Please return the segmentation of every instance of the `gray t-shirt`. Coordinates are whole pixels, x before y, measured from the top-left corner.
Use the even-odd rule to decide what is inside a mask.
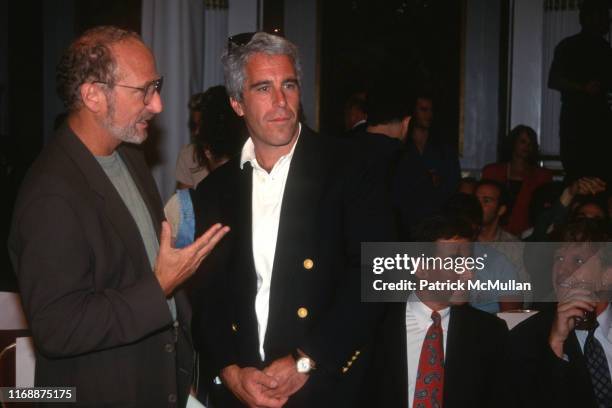
[[[159,244],[156,233],[150,214],[142,197],[134,181],[125,164],[118,153],[115,151],[109,156],[95,156],[97,160],[124,202],[137,226],[143,241],[152,270],[154,268],[157,255],[159,251]],[[173,320],[176,320],[176,305],[173,297],[167,299],[168,304]]]

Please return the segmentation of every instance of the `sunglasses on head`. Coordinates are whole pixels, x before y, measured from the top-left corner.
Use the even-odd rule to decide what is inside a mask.
[[[246,45],[251,41],[253,37],[256,33],[254,32],[244,32],[246,33],[242,33],[231,36],[228,39],[228,48],[238,47]]]

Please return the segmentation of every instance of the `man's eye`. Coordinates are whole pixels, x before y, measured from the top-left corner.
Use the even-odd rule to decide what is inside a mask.
[[[575,262],[577,265],[581,265],[585,263],[585,260],[581,258],[577,258],[576,257]]]
[[[291,82],[292,83],[286,83],[285,86],[286,89],[294,89],[298,86],[296,84]]]
[[[263,92],[267,92],[269,89],[269,87],[267,86],[264,86],[257,88],[258,91]]]
[[[555,261],[556,262],[563,262],[564,260],[564,256],[558,255],[557,256],[556,255],[554,259]]]

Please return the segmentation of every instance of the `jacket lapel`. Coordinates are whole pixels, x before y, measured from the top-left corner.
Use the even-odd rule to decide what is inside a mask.
[[[470,342],[470,333],[465,330],[466,326],[462,321],[464,317],[460,306],[451,306],[449,320],[449,324],[447,332],[445,361],[444,368],[444,399],[445,403],[452,402],[450,397],[461,390],[454,390],[455,380],[461,376],[470,376],[470,363],[469,359],[473,354],[469,351],[473,348]]]
[[[59,145],[63,148],[67,155],[73,159],[76,166],[80,169],[83,176],[87,181],[96,198],[93,204],[97,207],[106,215],[107,221],[111,224],[127,250],[130,262],[136,263],[134,271],[151,270],[144,245],[136,224],[120,196],[95,158],[91,153],[66,124],[58,132],[57,136]],[[139,183],[135,177],[136,185],[141,184]],[[146,269],[140,264],[146,264]],[[145,198],[145,202],[150,201]]]

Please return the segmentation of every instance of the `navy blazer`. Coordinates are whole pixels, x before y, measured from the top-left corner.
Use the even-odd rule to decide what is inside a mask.
[[[447,333],[445,361],[443,407],[448,408],[468,408],[479,407],[486,408],[503,406],[498,395],[504,381],[501,366],[508,329],[504,321],[488,313],[476,309],[468,305],[451,306]],[[389,305],[383,327],[383,333],[376,348],[374,366],[368,381],[370,387],[364,388],[363,407],[408,407],[408,383],[407,350],[405,315],[406,303]],[[418,360],[410,363],[418,365]]]
[[[251,211],[252,169],[247,162],[241,170],[238,158],[232,160],[204,180],[193,194],[197,234],[216,222],[229,225],[232,229],[200,272],[204,282],[195,296],[194,335],[203,353],[203,360],[212,365],[211,375],[217,375],[220,369],[231,364],[261,368],[299,348],[316,361],[317,367],[304,388],[289,400],[289,406],[354,406],[369,355],[367,350],[381,316],[382,305],[360,303],[360,243],[370,241],[394,241],[393,217],[386,189],[378,171],[371,171],[375,163],[358,143],[318,135],[303,126],[291,163],[283,197],[271,286],[268,323],[264,346],[267,360],[261,362],[258,350],[258,333],[254,302],[256,294],[256,274],[252,255]],[[219,406],[231,406],[229,401]]]
[[[548,344],[548,340],[554,317],[557,309],[552,307],[533,316],[516,326],[510,333],[507,359],[509,370],[510,379],[514,380],[510,387],[512,391],[509,395],[509,399],[513,402],[512,406],[520,408],[535,407],[567,408],[572,407],[597,408],[597,404],[585,358],[582,352],[577,338],[573,330],[564,344],[564,352],[568,357],[568,361],[558,358]]]

